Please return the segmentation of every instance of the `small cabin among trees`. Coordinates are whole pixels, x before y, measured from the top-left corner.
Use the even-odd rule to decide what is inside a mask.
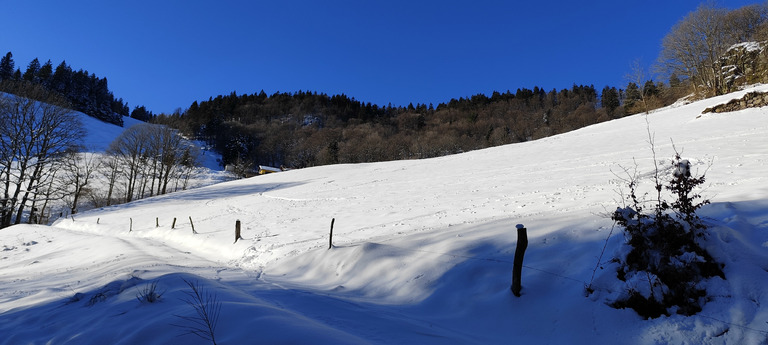
[[[270,166],[259,165],[258,173],[259,175],[263,175],[271,173],[284,171],[283,169],[279,168],[270,167]]]

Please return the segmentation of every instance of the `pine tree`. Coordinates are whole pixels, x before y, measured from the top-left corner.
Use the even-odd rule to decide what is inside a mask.
[[[50,88],[52,75],[53,75],[53,69],[52,64],[50,58],[46,63],[42,65],[37,73],[37,77],[42,85],[46,88]]]
[[[34,83],[39,83],[39,73],[41,66],[39,60],[35,57],[28,65],[26,70],[23,75],[23,80]]]
[[[626,92],[625,106],[628,114],[632,113],[636,104],[636,102],[641,100],[642,94],[641,96],[640,90],[637,84],[631,82],[627,85]]]
[[[654,80],[649,80],[645,82],[643,89],[643,95],[646,97],[658,96],[659,90],[657,86],[653,81]]]
[[[619,95],[618,90],[614,87],[609,87],[607,86],[603,88],[601,98],[602,107],[606,110],[606,113],[610,116],[612,116],[616,108],[618,108],[620,104],[619,99]]]
[[[676,73],[672,73],[669,78],[669,84],[670,88],[676,89],[681,86],[681,81]]]
[[[57,67],[51,78],[50,88],[54,91],[58,92],[64,95],[68,93],[70,86],[72,78],[73,73],[70,67],[66,63],[66,61],[62,61]]]
[[[127,104],[126,105],[122,98],[116,99],[115,100],[113,95],[113,101],[112,99],[111,107],[113,112],[122,116],[129,116],[130,114],[130,110]]]
[[[153,114],[147,110],[144,106],[136,106],[132,112],[131,113],[130,117],[141,121],[147,122],[151,120],[153,116]]]
[[[11,80],[13,77],[15,69],[14,62],[12,57],[12,53],[9,51],[0,61],[0,81]]]

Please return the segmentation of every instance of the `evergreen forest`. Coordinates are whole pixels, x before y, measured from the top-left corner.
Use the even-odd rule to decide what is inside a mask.
[[[155,116],[152,121],[180,129],[187,136],[202,140],[222,155],[222,165],[231,165],[244,175],[259,165],[294,168],[329,164],[371,162],[388,160],[429,158],[546,137],[644,110],[639,104],[643,94],[657,104],[667,104],[678,97],[665,83],[655,83],[649,80],[642,88],[631,82],[626,90],[606,86],[600,92],[592,86],[576,85],[569,89],[547,91],[539,87],[460,98],[436,105],[381,106],[360,101],[343,94],[330,96],[325,94],[307,91],[288,93],[238,95],[234,92],[225,96],[221,95],[199,103],[195,101],[186,111]]]
[[[22,73],[20,68],[16,67],[12,52],[7,52],[0,60],[0,91],[15,94],[30,86],[39,86],[62,97],[66,107],[86,114],[106,122],[122,126],[124,116],[130,116],[143,121],[149,121],[153,115],[145,107],[139,106],[130,112],[127,104],[120,98],[116,98],[108,87],[107,78],[99,78],[94,74],[82,69],[75,71],[64,60],[54,68],[51,59],[42,64],[38,58],[33,59]]]

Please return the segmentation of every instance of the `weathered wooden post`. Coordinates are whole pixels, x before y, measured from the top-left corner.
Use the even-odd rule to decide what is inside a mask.
[[[189,219],[193,234],[197,234],[196,230],[195,232],[194,224],[193,224],[191,216],[189,216]]]
[[[129,224],[129,232],[132,232],[132,218],[129,218],[130,223]]]
[[[170,228],[175,229],[176,220],[175,216],[173,219],[172,226],[172,227]]]
[[[242,238],[241,235],[241,222],[238,218],[238,220],[236,220],[235,229],[235,240],[233,244],[237,242],[238,240]]]
[[[97,224],[99,224],[100,220],[100,218],[97,218]]]
[[[335,221],[335,218],[332,218],[330,229],[329,242],[329,248],[327,249],[331,249],[333,246],[332,235],[333,237],[333,229]]]
[[[527,234],[527,230],[522,223],[516,226],[518,236],[513,265],[513,278],[511,288],[512,293],[517,297],[521,296],[520,292],[521,290],[521,274],[524,254],[528,244]]]
[[[156,228],[159,227],[159,217],[156,217]]]

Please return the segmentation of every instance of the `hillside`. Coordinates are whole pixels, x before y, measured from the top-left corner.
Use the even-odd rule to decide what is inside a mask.
[[[600,344],[617,343],[760,344],[768,340],[768,231],[768,112],[765,108],[701,115],[703,110],[768,86],[758,87],[689,104],[677,104],[646,115],[634,115],[547,138],[432,159],[333,165],[288,171],[150,198],[127,204],[89,211],[49,226],[18,225],[0,231],[0,331],[2,344],[124,344],[211,343],[186,332],[184,317],[195,312],[184,300],[189,289],[182,279],[198,283],[221,301],[221,316],[215,333],[218,344],[273,343],[354,344],[438,344],[541,343]],[[617,279],[610,257],[624,251],[622,234],[605,215],[621,203],[616,173],[636,165],[645,174],[653,168],[646,124],[655,136],[657,157],[666,165],[674,155],[673,144],[700,172],[707,171],[706,195],[714,202],[700,211],[711,229],[705,246],[724,266],[726,281],[716,278],[703,283],[710,294],[702,312],[692,318],[676,315],[644,320],[631,310],[617,310],[605,305],[630,288]],[[515,297],[509,292],[517,223],[528,227],[529,244],[522,276],[522,297]],[[154,304],[136,300],[154,281],[162,297]],[[584,293],[607,238],[607,247],[594,279],[595,294]],[[330,219],[335,218],[334,248],[327,250]],[[233,244],[235,220],[242,221],[243,239]],[[192,234],[190,217],[198,234]]]
[[[41,224],[85,210],[128,201],[147,195],[161,194],[210,184],[232,178],[218,168],[220,157],[196,143],[186,140],[175,131],[166,127],[146,123],[130,118],[120,120],[126,127],[111,124],[61,106],[60,99],[45,90],[30,88],[24,96],[0,92],[0,152],[1,182],[0,228],[20,223]],[[139,136],[132,152],[127,152],[126,143],[134,136]],[[134,165],[126,163],[135,158]],[[158,144],[162,140],[166,146]]]
[[[128,117],[123,118],[124,125],[122,127],[96,119],[83,113],[76,112],[85,129],[87,134],[83,141],[86,151],[91,152],[98,153],[106,151],[112,141],[128,128],[145,122],[132,118]],[[201,166],[214,171],[223,170],[217,161],[220,156],[208,150],[201,150],[200,157]],[[200,143],[196,143],[201,147],[204,146]]]

